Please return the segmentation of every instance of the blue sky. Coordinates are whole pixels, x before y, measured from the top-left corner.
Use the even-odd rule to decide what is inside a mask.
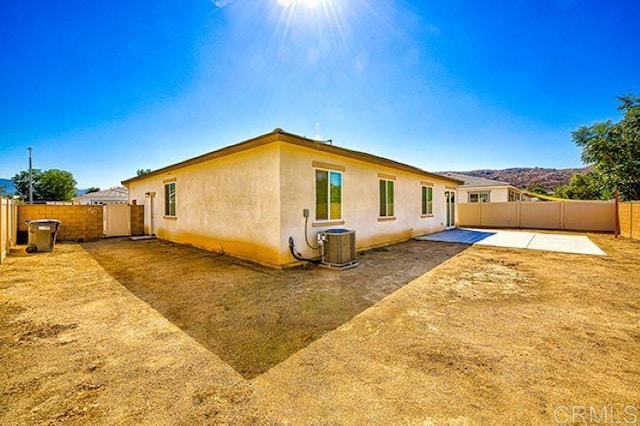
[[[162,0],[151,2],[32,1],[0,0],[0,177],[10,177],[27,166],[27,146],[33,147],[35,167],[71,170],[81,187],[117,185],[140,168],[154,169],[279,128],[305,136],[331,138],[336,145],[384,156],[430,170],[460,170],[519,166],[580,167],[579,151],[571,141],[570,132],[579,126],[607,119],[618,119],[616,95],[640,92],[640,7],[636,1],[540,0],[536,1],[246,0]]]

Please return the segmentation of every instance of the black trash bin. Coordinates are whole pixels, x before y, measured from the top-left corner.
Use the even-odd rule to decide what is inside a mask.
[[[40,252],[53,252],[57,234],[61,221],[54,219],[41,219],[37,220],[26,221],[28,228],[28,242],[27,251],[31,252],[35,251]]]

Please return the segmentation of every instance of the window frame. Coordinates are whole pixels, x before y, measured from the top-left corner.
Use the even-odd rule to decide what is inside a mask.
[[[343,221],[344,215],[344,171],[321,167],[314,167],[314,222],[321,223],[326,223]],[[322,219],[318,218],[318,185],[317,172],[327,172],[327,219]],[[340,176],[340,218],[332,217],[331,200],[331,174],[336,174]]]
[[[378,219],[392,219],[396,217],[395,206],[395,179],[391,179],[387,177],[378,177]],[[384,195],[385,197],[384,202],[385,210],[383,215],[381,209],[383,204],[383,200],[382,198],[383,194],[381,190],[382,188],[382,182],[384,182]],[[392,199],[390,204],[388,200],[389,196],[389,189],[390,185],[392,188]],[[391,206],[391,214],[389,214],[389,206]]]
[[[508,196],[509,202],[515,202],[522,201],[522,194],[515,191],[509,189],[508,192]]]
[[[177,218],[177,193],[176,180],[163,182],[164,192],[164,217],[169,218]],[[170,187],[173,187],[173,203],[171,202],[171,198]],[[173,205],[173,211],[170,210]]]
[[[473,192],[468,192],[467,202],[471,203],[490,203],[491,201],[490,191],[477,191]],[[482,195],[486,195],[486,200],[481,200],[480,197]],[[476,196],[476,200],[472,202],[472,196]]]
[[[434,216],[434,208],[433,204],[434,196],[433,198],[434,192],[434,185],[430,184],[426,184],[422,183],[421,186],[421,217],[429,217]],[[430,200],[427,196],[430,191],[431,195]]]

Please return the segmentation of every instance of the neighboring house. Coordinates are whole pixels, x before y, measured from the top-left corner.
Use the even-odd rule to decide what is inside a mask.
[[[115,187],[110,189],[87,193],[81,196],[73,198],[72,203],[78,205],[93,205],[116,204],[128,204],[128,190],[124,187]]]
[[[316,249],[318,232],[334,228],[356,230],[356,245],[358,250],[384,245],[455,226],[455,192],[460,181],[387,159],[313,140],[275,129],[273,132],[123,181],[129,192],[129,202],[145,206],[145,232],[171,241],[184,243],[277,267],[300,263],[290,254],[289,237],[293,238],[297,250],[308,258],[317,257],[320,252]]]
[[[499,202],[523,201],[528,199],[523,191],[506,182],[477,177],[456,173],[444,173],[442,174],[464,182],[459,188],[458,193],[458,203]]]

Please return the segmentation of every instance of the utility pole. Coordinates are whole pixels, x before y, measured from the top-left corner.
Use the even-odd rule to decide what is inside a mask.
[[[28,146],[29,156],[29,204],[33,204],[33,186],[32,165],[32,148]]]

